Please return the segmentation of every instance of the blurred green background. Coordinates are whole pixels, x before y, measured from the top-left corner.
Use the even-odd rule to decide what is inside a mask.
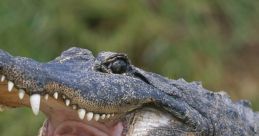
[[[255,110],[259,110],[259,36],[259,0],[196,0],[196,1],[184,0],[97,0],[0,0],[0,48],[5,50],[14,55],[30,57],[42,62],[46,62],[58,56],[62,51],[74,46],[86,48],[90,49],[94,54],[106,50],[127,53],[133,64],[148,71],[152,71],[171,78],[176,79],[182,77],[188,81],[197,80],[202,81],[204,86],[210,90],[217,91],[223,90],[228,92],[234,100],[239,99],[247,99],[251,100]],[[35,136],[44,119],[43,115],[35,117],[29,109],[22,108],[0,113],[0,136]]]

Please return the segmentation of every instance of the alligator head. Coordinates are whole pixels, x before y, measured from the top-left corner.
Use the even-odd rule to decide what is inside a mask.
[[[109,52],[101,52],[95,58],[89,50],[78,48],[72,48],[63,52],[61,56],[47,63],[40,63],[31,59],[20,57],[14,57],[0,49],[0,72],[1,76],[0,91],[0,104],[9,107],[19,107],[24,106],[31,107],[34,114],[38,114],[40,109],[47,117],[41,130],[40,135],[45,136],[54,136],[69,135],[84,136],[88,135],[105,136],[117,136],[126,135],[130,136],[139,135],[145,136],[146,135],[257,135],[259,116],[249,108],[247,101],[240,101],[234,104],[225,93],[213,93],[206,90],[197,82],[188,83],[182,79],[176,80],[171,80],[153,73],[147,72],[133,66],[130,62],[125,54]]]

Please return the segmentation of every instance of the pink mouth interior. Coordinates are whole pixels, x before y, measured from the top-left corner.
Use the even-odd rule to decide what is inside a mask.
[[[73,110],[70,106],[70,108],[65,106],[62,102],[57,102],[57,100],[51,98],[47,101],[42,100],[42,109],[41,109],[46,115],[48,119],[45,124],[45,132],[43,132],[43,136],[120,136],[122,135],[123,127],[121,122],[117,120],[113,120],[111,119],[107,120],[103,120],[95,121],[93,118],[90,122],[85,118],[82,120],[79,119],[77,112],[77,110]]]
[[[99,124],[94,126],[80,122],[76,121],[66,121],[64,122],[55,128],[54,129],[50,122],[46,122],[45,127],[47,127],[47,133],[46,131],[44,135],[47,136],[121,136],[121,135],[123,128],[120,122],[113,126],[106,126],[103,124]]]
[[[49,113],[47,110],[47,113],[48,119],[45,123],[43,127],[43,136],[120,136],[122,135],[123,127],[121,122],[116,121],[111,121],[101,122],[93,120],[89,121],[85,120],[87,119],[81,120],[79,119],[77,114],[73,111],[67,110],[63,110],[65,109],[59,110],[56,109]]]

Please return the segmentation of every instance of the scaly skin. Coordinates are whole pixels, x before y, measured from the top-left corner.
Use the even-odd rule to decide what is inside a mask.
[[[14,83],[17,89],[21,88],[25,90],[27,99],[22,102],[18,102],[12,94],[0,93],[0,104],[11,107],[26,106],[30,106],[28,99],[30,95],[39,94],[43,96],[47,94],[52,96],[56,92],[62,97],[51,101],[56,101],[60,103],[69,99],[69,105],[74,105],[66,108],[82,109],[103,115],[113,115],[115,116],[99,122],[103,123],[112,122],[123,122],[123,135],[206,135],[210,136],[233,135],[258,135],[259,127],[259,115],[251,110],[247,101],[241,101],[233,103],[226,94],[222,92],[216,93],[211,92],[205,89],[197,82],[188,83],[182,79],[176,80],[172,80],[153,73],[144,71],[132,65],[125,54],[106,52],[101,52],[95,58],[89,50],[78,48],[72,48],[62,53],[62,55],[54,60],[47,63],[40,63],[31,59],[19,57],[14,57],[0,49],[0,74],[5,76],[5,79]],[[42,106],[41,110],[46,114],[51,116],[47,109],[52,105],[41,102]],[[144,122],[152,124],[151,126],[144,126],[140,124]],[[145,132],[141,133],[139,130],[144,128]],[[59,104],[52,104],[54,109]],[[140,125],[140,127],[134,127],[134,125]],[[0,88],[0,92],[4,90]]]

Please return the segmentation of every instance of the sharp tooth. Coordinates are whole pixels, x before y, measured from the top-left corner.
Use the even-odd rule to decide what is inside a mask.
[[[83,120],[85,116],[86,111],[84,110],[86,109],[79,109],[78,111],[78,115],[81,120]]]
[[[106,118],[110,118],[110,114],[107,114]]]
[[[105,119],[106,115],[104,114],[102,114],[101,117],[101,119]]]
[[[49,95],[47,93],[44,97],[47,102]]]
[[[5,79],[5,76],[3,74],[1,77],[1,81],[2,83]]]
[[[30,96],[30,102],[32,110],[35,115],[38,115],[40,107],[40,101],[41,97],[40,94],[34,94]]]
[[[110,115],[113,117],[114,115],[114,113]]]
[[[14,83],[12,81],[8,81],[8,91],[11,92],[14,86]]]
[[[78,108],[76,107],[78,106],[74,105],[73,104],[72,109],[76,110]]]
[[[65,99],[67,97],[64,95],[62,95],[62,98]]]
[[[94,114],[94,117],[95,121],[98,121],[100,117],[100,115],[98,114]]]
[[[69,106],[70,102],[69,98],[68,100],[67,98],[65,101],[66,106]]]
[[[87,120],[90,121],[92,120],[93,116],[93,112],[88,112],[87,115]]]
[[[55,99],[58,99],[58,92],[55,92],[53,96],[54,96]]]
[[[23,99],[25,94],[25,90],[23,89],[19,89],[19,91],[18,95],[21,101]]]

